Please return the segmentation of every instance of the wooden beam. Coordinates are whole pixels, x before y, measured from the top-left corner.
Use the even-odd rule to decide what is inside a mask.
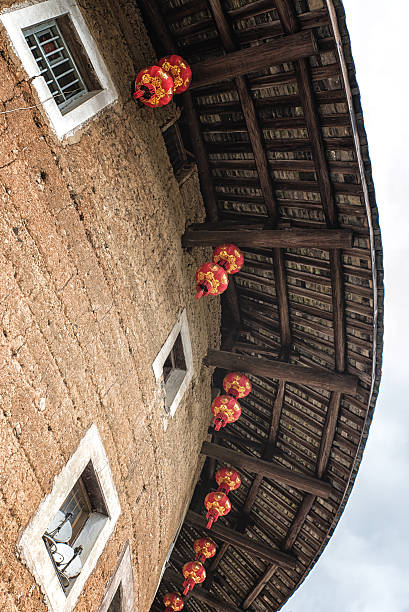
[[[243,602],[241,606],[243,610],[247,610],[250,606],[254,600],[264,588],[271,578],[275,572],[278,566],[276,565],[271,565],[266,571],[249,593],[246,598]]]
[[[322,435],[317,466],[317,476],[321,478],[325,471],[328,461],[336,429],[341,401],[341,394],[338,392],[333,392],[331,395],[329,406],[327,410],[326,418]]]
[[[328,371],[323,369],[292,364],[284,362],[262,359],[250,356],[209,349],[205,361],[206,365],[219,367],[226,370],[237,370],[263,377],[287,381],[330,390],[343,392],[351,394],[355,394],[358,382],[358,378],[354,376],[346,374]]]
[[[284,37],[280,39],[232,52],[220,57],[212,58],[191,66],[193,78],[190,88],[193,90],[204,86],[259,70],[263,68],[317,54],[318,49],[313,32],[307,31]]]
[[[201,453],[207,456],[212,457],[221,462],[226,462],[239,468],[240,467],[261,475],[274,481],[280,482],[287,485],[325,498],[329,496],[331,491],[331,486],[327,483],[312,476],[290,470],[263,460],[253,456],[243,454],[221,446],[208,442],[204,442],[201,449]]]
[[[240,247],[270,248],[289,248],[306,247],[328,249],[334,249],[352,246],[353,231],[340,229],[311,229],[277,229],[273,230],[265,229],[255,230],[250,228],[246,229],[242,228],[237,230],[225,229],[215,230],[200,229],[188,230],[181,239],[184,247],[205,246],[213,246],[232,241]]]
[[[184,110],[186,118],[189,124],[192,145],[193,151],[197,160],[200,185],[209,221],[214,222],[218,219],[218,209],[211,172],[200,126],[199,118],[190,93],[186,92],[183,97]]]
[[[211,535],[222,541],[242,549],[275,563],[280,566],[294,569],[297,561],[295,556],[282,552],[256,540],[248,537],[234,530],[228,528],[218,523],[212,526]],[[186,514],[186,522],[200,529],[205,529],[207,521],[200,515],[190,510]]]
[[[174,54],[178,52],[176,43],[175,43],[159,7],[157,0],[138,0],[138,4],[142,8],[143,14],[148,20],[153,31],[154,30],[158,38],[166,49],[168,53]]]

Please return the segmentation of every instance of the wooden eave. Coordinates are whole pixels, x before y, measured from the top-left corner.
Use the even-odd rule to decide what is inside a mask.
[[[218,544],[218,555],[207,565],[208,579],[190,595],[184,609],[200,612],[250,610],[262,612],[279,610],[305,578],[332,534],[348,499],[364,449],[380,381],[382,341],[383,278],[380,233],[361,107],[341,0],[329,0],[311,11],[308,0],[138,0],[158,56],[178,52],[194,67],[192,89],[179,98],[183,106],[182,120],[191,136],[189,146],[195,155],[208,220],[203,225],[186,228],[184,247],[214,244],[219,235],[239,244],[247,261],[241,273],[234,277],[222,301],[223,354],[209,348],[208,365],[237,364],[252,377],[253,393],[242,401],[242,417],[203,445],[202,452],[208,456],[188,513],[151,610],[161,610],[163,593],[182,587],[181,565],[192,558],[192,541],[203,534],[197,514],[203,515],[203,496],[214,487],[214,469],[230,457],[239,460],[243,486],[231,495],[233,509],[220,524],[227,532],[212,535]],[[253,72],[242,71],[246,57]],[[220,381],[223,370],[216,370],[215,383]],[[270,546],[272,555],[266,560],[265,549]]]

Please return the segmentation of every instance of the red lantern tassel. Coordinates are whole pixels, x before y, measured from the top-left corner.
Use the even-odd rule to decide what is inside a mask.
[[[223,426],[224,428],[224,423],[222,418],[218,417],[217,416],[214,420],[214,425],[215,431],[219,431]]]
[[[226,484],[222,484],[218,487],[217,491],[219,491],[225,493],[227,495],[229,494],[230,490],[230,489]]]
[[[190,589],[191,590],[192,590],[195,584],[194,580],[192,578],[188,578],[183,582],[184,592],[183,590],[183,595],[186,596]]]
[[[147,100],[148,100],[154,95],[155,91],[154,86],[153,88],[152,84],[147,83],[149,84],[145,84],[138,87],[133,94],[134,99],[137,99],[142,97]]]
[[[208,524],[207,522],[206,528],[209,529],[212,527],[213,522],[216,522],[219,516],[219,514],[217,510],[213,508],[209,510],[206,516],[207,520],[208,518]]]

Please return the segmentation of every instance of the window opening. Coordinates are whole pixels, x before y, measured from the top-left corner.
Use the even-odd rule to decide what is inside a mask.
[[[44,77],[51,94],[55,99],[57,106],[62,111],[75,100],[84,95],[88,90],[65,40],[56,19],[53,19],[30,28],[23,30],[27,42],[40,70],[40,74]]]
[[[179,333],[171,350],[165,362],[163,368],[164,378],[165,384],[168,379],[173,369],[177,369],[181,370],[186,371],[186,365],[181,334]]]
[[[163,375],[165,386],[165,396],[166,408],[169,410],[172,403],[185,377],[187,370],[185,356],[181,334],[180,331],[163,365]]]
[[[120,583],[111,602],[107,611],[108,612],[122,612],[122,584]]]
[[[73,584],[80,573],[83,565],[106,521],[109,516],[96,474],[90,461],[75,484],[48,526],[43,539],[64,592],[67,596]]]

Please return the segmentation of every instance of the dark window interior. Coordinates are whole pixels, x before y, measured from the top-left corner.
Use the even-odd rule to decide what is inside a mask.
[[[122,606],[122,587],[121,583],[120,583],[110,604],[107,612],[121,612]]]
[[[84,525],[87,519],[92,512],[98,512],[108,516],[107,508],[99,485],[97,476],[90,461],[61,507],[61,511],[66,514],[71,512],[70,524],[71,522],[73,532],[70,544],[74,542]]]
[[[169,377],[172,370],[174,369],[187,370],[186,365],[181,336],[181,334],[179,333],[171,350],[164,364],[163,369],[164,378],[165,384]]]

